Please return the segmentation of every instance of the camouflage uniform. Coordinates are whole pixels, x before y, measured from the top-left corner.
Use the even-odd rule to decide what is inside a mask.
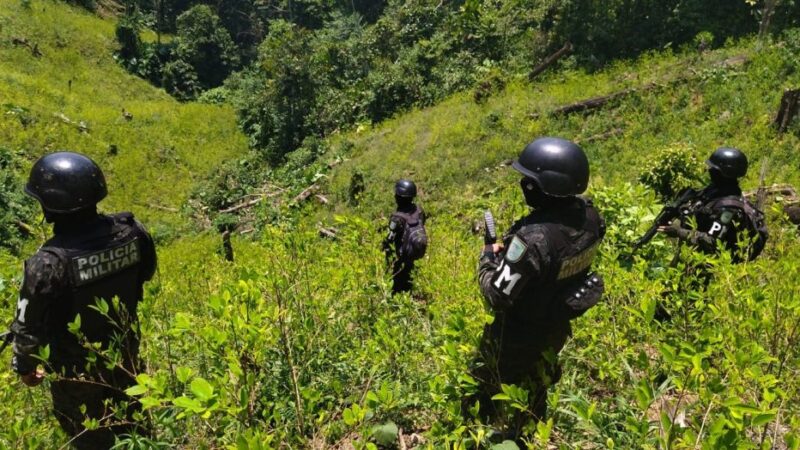
[[[75,438],[72,444],[81,449],[106,449],[113,445],[116,434],[132,432],[136,428],[129,423],[111,427],[107,425],[92,431],[85,431],[82,422],[87,418],[101,419],[111,411],[104,401],[130,402],[123,417],[111,418],[113,422],[130,422],[136,406],[124,393],[125,389],[135,383],[133,376],[138,370],[137,304],[143,297],[142,284],[153,277],[156,266],[155,248],[151,237],[129,212],[111,216],[99,215],[92,222],[72,225],[56,223],[54,237],[26,261],[17,314],[12,327],[14,342],[13,369],[21,375],[31,374],[41,361],[35,357],[43,346],[49,345],[49,359],[43,363],[47,371],[59,375],[50,385],[56,417],[66,433]],[[80,314],[80,333],[86,341],[100,343],[103,350],[118,349],[121,357],[117,368],[107,369],[101,355],[95,364],[90,363],[90,353],[82,344],[81,339],[68,330],[68,324]],[[114,323],[92,308],[101,297],[110,305],[108,314]],[[112,307],[113,297],[119,298],[119,309]],[[81,413],[81,405],[85,405],[86,413]]]
[[[767,237],[766,229],[763,225],[763,214],[752,206],[742,195],[741,189],[737,185],[717,186],[713,184],[700,191],[693,202],[692,209],[697,227],[693,229],[686,223],[676,224],[667,228],[666,232],[669,236],[676,237],[706,254],[716,254],[718,250],[718,241],[722,243],[725,249],[729,251],[734,262],[739,262],[757,257],[765,245]],[[749,240],[755,238],[743,254],[739,249],[740,240]],[[763,235],[759,237],[759,229]]]
[[[406,224],[405,220],[397,215],[393,214],[390,218],[388,226],[388,234],[383,242],[383,248],[386,255],[387,265],[391,265],[392,269],[393,283],[392,290],[394,294],[411,291],[413,285],[412,272],[414,268],[414,261],[403,257],[400,253],[404,231]],[[410,205],[398,207],[397,212],[412,215],[410,214],[418,213],[423,226],[425,222],[425,214],[421,207],[411,203]]]
[[[518,433],[521,425],[530,418],[544,419],[546,411],[546,389],[560,378],[561,372],[557,357],[571,333],[570,320],[582,314],[590,305],[576,305],[565,301],[583,286],[596,251],[605,231],[604,222],[590,202],[577,197],[558,208],[537,210],[515,223],[503,239],[506,251],[497,255],[487,251],[481,256],[479,270],[480,288],[489,306],[495,314],[495,320],[485,327],[477,358],[471,372],[480,385],[476,396],[465,398],[464,411],[480,400],[481,417],[487,421],[497,417],[499,412],[490,397],[500,392],[500,384],[515,384],[529,389],[530,411],[533,416],[518,414],[515,425]],[[598,294],[592,299],[595,303],[599,298]]]

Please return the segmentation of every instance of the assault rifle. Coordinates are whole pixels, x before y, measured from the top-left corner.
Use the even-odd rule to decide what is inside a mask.
[[[10,330],[2,333],[0,333],[0,355],[4,351],[7,346],[13,341],[13,335]]]
[[[674,201],[664,206],[664,207],[655,219],[652,225],[643,236],[635,241],[632,246],[632,251],[635,252],[643,246],[650,242],[657,232],[659,227],[667,225],[677,218],[688,216],[691,212],[687,205],[692,200],[698,195],[698,191],[690,188],[687,188],[680,192],[679,197]]]

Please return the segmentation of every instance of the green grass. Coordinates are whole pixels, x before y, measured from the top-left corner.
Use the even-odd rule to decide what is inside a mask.
[[[109,199],[101,204],[101,209],[111,211],[129,209],[153,227],[173,230],[186,229],[187,220],[176,211],[183,206],[192,187],[224,161],[243,155],[247,149],[246,139],[237,131],[233,112],[229,108],[209,105],[178,103],[163,91],[127,73],[112,59],[115,46],[113,22],[100,19],[82,10],[51,1],[33,1],[31,9],[25,9],[18,0],[3,0],[0,4],[0,129],[0,145],[15,151],[22,151],[30,164],[43,154],[61,149],[68,149],[88,154],[104,169],[110,189]],[[21,38],[38,47],[43,55],[35,58],[27,47],[12,44],[12,38]],[[14,107],[24,108],[25,119],[33,122],[25,126],[18,115],[6,113]],[[123,108],[134,116],[132,121],[123,119]],[[82,133],[77,125],[82,121],[88,126],[88,132]],[[119,150],[115,157],[108,153],[112,144]],[[73,122],[66,124],[61,115]]]
[[[735,266],[714,260],[715,279],[705,294],[685,290],[669,299],[679,318],[667,326],[652,320],[655,301],[679,283],[679,269],[667,268],[673,246],[660,237],[629,265],[618,257],[652,217],[655,196],[636,183],[642,164],[660,149],[688,143],[701,159],[721,144],[744,148],[756,168],[762,155],[772,160],[767,181],[800,183],[797,125],[780,137],[769,126],[783,88],[800,83],[800,71],[785,43],[764,47],[748,40],[707,54],[655,54],[617,64],[598,73],[553,72],[534,84],[517,81],[479,106],[466,91],[433,107],[409,112],[369,129],[332,137],[326,160],[304,170],[309,179],[319,170],[328,174],[321,188],[332,204],[281,210],[286,220],[249,236],[234,236],[235,263],[222,260],[217,234],[199,231],[180,211],[193,188],[223,161],[244,157],[246,144],[228,107],[176,103],[163,92],[125,73],[113,60],[113,24],[57,2],[35,1],[29,11],[16,1],[0,0],[0,102],[27,109],[28,126],[5,109],[0,116],[0,145],[22,153],[28,165],[46,151],[72,147],[94,156],[108,174],[111,197],[100,206],[107,211],[131,209],[161,236],[159,274],[146,288],[140,311],[147,376],[140,378],[141,394],[156,428],[156,439],[171,448],[372,448],[372,428],[392,420],[408,434],[424,434],[428,448],[474,448],[487,428],[459,417],[459,397],[471,387],[466,374],[482,327],[491,316],[485,312],[474,275],[481,239],[469,230],[483,208],[492,208],[502,229],[525,211],[513,171],[501,165],[537,135],[552,134],[580,140],[592,159],[592,194],[610,225],[597,267],[607,280],[607,296],[600,305],[575,322],[575,334],[562,353],[564,377],[550,393],[553,433],[544,424],[528,435],[535,448],[772,448],[798,448],[800,433],[800,335],[796,333],[800,305],[796,285],[800,256],[797,231],[782,219],[778,205],[769,209],[771,240],[760,261]],[[421,188],[421,201],[429,213],[430,252],[419,264],[415,296],[391,297],[379,245],[392,200],[391,187],[399,176],[413,177]],[[66,442],[50,412],[47,389],[23,389],[9,369],[0,369],[0,448],[58,448]],[[557,106],[622,89],[689,76],[688,81],[628,97],[616,105],[588,115],[552,119],[547,113]],[[20,258],[0,251],[0,306],[11,319],[20,280]],[[354,171],[364,173],[367,189],[357,206],[348,205],[347,190]],[[14,35],[39,44],[41,59],[9,42]],[[683,429],[662,414],[676,401],[687,419]],[[750,59],[746,66],[721,69],[718,62],[743,54]],[[339,240],[320,239],[316,223],[337,227]],[[88,135],[54,117],[59,113],[89,125]],[[46,225],[26,248],[26,254],[48,234]],[[751,170],[744,187],[755,187],[758,170]],[[331,170],[320,168],[338,156],[345,161]],[[120,147],[117,157],[106,154],[110,143]],[[135,116],[129,123],[121,117],[122,107]],[[596,137],[620,127],[621,135]]]
[[[535,84],[515,82],[481,106],[472,102],[470,92],[459,94],[431,108],[414,111],[377,125],[374,130],[342,137],[355,145],[347,160],[332,173],[328,188],[337,200],[334,210],[344,213],[350,177],[355,170],[365,174],[366,188],[364,203],[384,210],[390,206],[392,182],[401,177],[411,177],[419,183],[422,201],[432,210],[455,212],[476,205],[485,194],[515,178],[510,167],[498,168],[502,162],[516,157],[526,144],[541,135],[555,135],[579,141],[589,156],[592,169],[592,186],[611,186],[623,182],[637,183],[642,163],[662,149],[678,143],[690,145],[702,161],[718,146],[735,146],[746,152],[754,168],[742,182],[747,189],[757,185],[759,160],[767,155],[771,162],[767,182],[800,182],[797,149],[800,143],[797,124],[790,133],[779,135],[770,127],[784,88],[800,85],[800,74],[777,46],[759,52],[758,43],[747,41],[705,54],[648,54],[636,61],[620,62],[599,73],[588,74],[578,71],[551,73]],[[630,95],[616,104],[590,114],[576,114],[566,117],[551,117],[549,113],[558,107],[594,97],[643,86],[653,82],[665,87]],[[746,65],[724,68],[721,62],[739,56],[748,58]],[[681,78],[689,81],[668,84]]]

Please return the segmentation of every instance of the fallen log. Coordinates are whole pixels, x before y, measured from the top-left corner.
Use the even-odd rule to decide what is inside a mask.
[[[660,82],[652,82],[639,87],[629,88],[611,94],[591,98],[560,107],[550,113],[554,116],[564,116],[579,112],[589,111],[600,108],[610,103],[635,93],[646,92],[658,88],[663,88],[690,80],[693,76],[680,76],[673,79]],[[746,56],[740,55],[725,60],[712,65],[711,67],[723,68],[727,69],[742,66],[750,60]],[[528,116],[534,120],[539,117],[539,113],[533,113]],[[696,71],[695,76],[700,76]]]
[[[566,42],[563,47],[548,57],[531,71],[528,78],[531,80],[533,79],[552,65],[565,55],[571,53],[574,47],[571,42]]]
[[[22,233],[27,237],[33,236],[34,235],[34,231],[33,227],[21,221],[17,220],[15,224],[21,233]]]
[[[552,115],[557,116],[564,115],[564,116],[579,112],[587,111],[603,107],[607,104],[636,92],[649,90],[657,86],[655,85],[657,84],[651,83],[639,88],[629,88],[609,95],[596,97],[581,101],[558,108],[551,113]]]
[[[234,212],[243,209],[252,207],[260,203],[264,198],[264,196],[259,196],[259,197],[249,201],[235,205],[225,209],[218,211],[223,214]]]
[[[176,208],[164,206],[162,205],[151,203],[137,203],[138,205],[169,212],[176,213],[180,212],[180,210]]]
[[[320,236],[334,240],[338,239],[338,234],[337,236],[338,231],[334,228],[329,228],[321,227],[321,225],[318,229]]]
[[[299,203],[304,201],[308,199],[314,192],[318,187],[316,184],[314,184],[305,189],[293,199],[294,204],[295,203]]]
[[[577,145],[583,142],[589,142],[597,140],[603,140],[623,133],[625,131],[621,128],[614,128],[614,129],[601,133],[593,135],[587,137],[582,139],[577,137],[574,141]]]
[[[773,184],[773,185],[760,189],[756,189],[744,192],[744,197],[750,201],[755,202],[759,194],[760,190],[765,197],[781,197],[783,203],[790,204],[800,203],[800,197],[793,185],[787,184]]]

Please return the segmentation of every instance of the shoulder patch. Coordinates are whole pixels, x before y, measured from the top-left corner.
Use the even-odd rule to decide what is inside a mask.
[[[734,214],[733,212],[729,210],[724,210],[726,211],[723,211],[720,217],[720,221],[725,224],[730,223],[733,218]]]
[[[511,263],[515,263],[519,261],[524,255],[527,250],[527,246],[524,241],[517,236],[514,236],[505,254],[505,259]]]
[[[395,230],[397,226],[396,222],[393,220],[391,220],[389,224],[389,229],[391,230]]]

